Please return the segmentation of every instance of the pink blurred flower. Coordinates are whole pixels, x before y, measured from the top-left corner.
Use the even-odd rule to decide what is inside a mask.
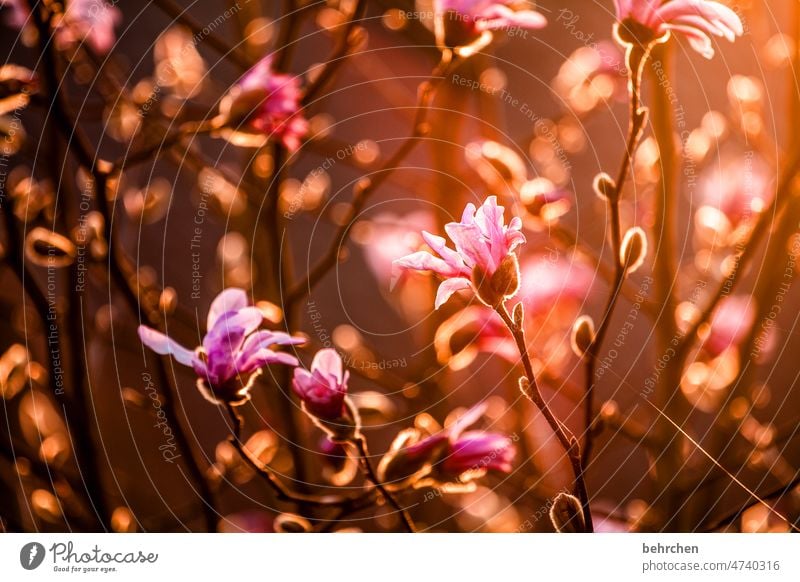
[[[30,13],[26,0],[0,0],[0,9],[5,9],[3,15],[5,23],[9,26],[16,29],[21,30],[27,23]]]
[[[515,28],[520,29],[540,29],[547,25],[546,18],[538,11],[531,9],[518,9],[519,3],[514,0],[435,0],[434,7],[437,19],[437,27],[441,27],[445,46],[453,47],[466,45],[482,34],[498,30]]]
[[[401,270],[409,269],[434,272],[445,279],[439,287],[435,303],[436,310],[457,291],[471,287],[480,299],[489,305],[494,306],[504,299],[513,296],[519,285],[518,262],[513,250],[526,240],[520,229],[522,222],[517,216],[506,226],[504,222],[504,208],[497,205],[496,197],[491,195],[479,209],[472,202],[466,206],[460,223],[450,222],[444,228],[455,245],[455,251],[449,248],[444,238],[422,231],[423,239],[439,257],[425,251],[416,252],[394,261],[394,266]]]
[[[430,212],[418,211],[405,214],[382,213],[367,222],[361,223],[368,227],[352,235],[362,247],[367,264],[377,279],[389,283],[392,275],[392,262],[397,257],[411,253],[420,246],[421,242],[420,230],[432,229],[435,224]]]
[[[591,288],[594,278],[594,272],[585,263],[575,260],[568,260],[558,255],[549,256],[538,253],[525,261],[521,266],[522,280],[519,296],[526,309],[526,313],[533,315],[550,313],[555,305],[581,305]]]
[[[302,93],[299,80],[289,75],[272,72],[272,56],[266,56],[245,73],[220,101],[220,122],[237,132],[250,132],[264,136],[280,139],[286,148],[292,152],[297,150],[308,131],[308,122],[300,113]]]
[[[434,483],[466,483],[488,472],[510,473],[516,449],[510,438],[499,433],[477,430],[465,430],[479,420],[486,410],[486,403],[480,403],[470,409],[447,428],[427,434],[418,428],[404,430],[395,439],[390,449],[383,458],[378,468],[380,478],[389,484],[400,485],[413,479],[416,486],[425,486]]]
[[[310,372],[300,367],[294,369],[293,390],[301,400],[307,412],[322,420],[337,420],[346,415],[345,398],[348,387],[349,372],[343,369],[342,359],[334,349],[327,348],[318,351],[313,360]]]
[[[755,300],[749,296],[729,296],[722,300],[717,307],[711,320],[708,334],[702,346],[703,350],[712,357],[718,356],[731,347],[738,346],[746,337],[755,322],[756,308]]]
[[[56,34],[58,41],[67,44],[78,43],[84,41],[97,53],[103,55],[108,53],[116,42],[115,27],[122,22],[122,14],[119,9],[104,0],[69,0],[66,5],[63,17],[56,29]]]
[[[685,35],[694,49],[707,59],[713,57],[714,51],[710,37],[714,36],[723,37],[732,42],[744,32],[741,20],[735,12],[723,4],[710,0],[674,0],[663,2],[659,0],[615,0],[618,21],[617,36],[626,44],[640,44],[644,46],[665,40],[672,31]]]
[[[452,442],[448,454],[440,468],[443,473],[458,476],[469,471],[491,471],[509,474],[512,470],[512,464],[516,454],[516,450],[510,438],[503,434],[481,431],[469,431],[464,433],[456,440]]]
[[[229,288],[219,294],[212,303],[208,315],[207,326],[208,330],[202,341],[202,345],[192,350],[179,344],[164,334],[145,326],[139,326],[138,333],[142,342],[158,354],[171,356],[181,364],[192,367],[198,376],[197,386],[207,399],[216,403],[240,404],[249,398],[249,389],[263,366],[275,363],[296,366],[298,362],[293,355],[272,351],[271,346],[290,345],[304,343],[305,339],[292,337],[285,333],[265,330],[256,331],[263,319],[262,312],[257,308],[249,305],[247,295],[243,289]]]
[[[748,218],[755,216],[764,210],[772,200],[773,190],[770,186],[768,172],[763,162],[759,159],[736,157],[726,160],[700,179],[700,197],[704,205],[722,213],[730,227],[735,228]]]

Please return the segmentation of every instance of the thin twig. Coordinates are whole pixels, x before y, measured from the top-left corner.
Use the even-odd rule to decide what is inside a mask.
[[[309,294],[327,272],[337,264],[341,251],[350,231],[353,222],[360,214],[369,197],[388,179],[400,163],[430,130],[426,122],[430,105],[437,87],[448,75],[457,61],[449,51],[444,51],[439,63],[433,71],[429,80],[423,83],[420,87],[412,133],[402,144],[394,154],[389,158],[373,173],[373,177],[361,179],[354,188],[354,196],[347,213],[328,250],[321,260],[311,268],[306,277],[295,285],[285,298],[285,310],[289,313],[299,300]]]
[[[347,59],[348,53],[351,47],[351,37],[354,30],[359,21],[363,18],[367,5],[367,0],[358,0],[350,17],[344,25],[344,29],[340,35],[336,45],[326,63],[318,74],[308,86],[303,96],[301,104],[305,106],[312,102],[317,93],[328,83]]]
[[[594,410],[595,373],[601,347],[608,332],[613,314],[622,290],[626,274],[625,267],[622,263],[621,250],[622,242],[620,207],[620,199],[632,165],[632,160],[647,117],[641,107],[640,93],[643,69],[650,50],[631,46],[626,53],[627,64],[629,73],[630,115],[628,135],[626,147],[612,192],[605,193],[610,217],[612,248],[614,259],[614,273],[611,291],[595,336],[585,354],[586,364],[586,391],[584,403],[586,429],[585,433],[582,457],[583,467],[587,466],[591,458],[594,436],[600,427],[595,421]]]
[[[384,498],[398,513],[404,526],[409,533],[414,533],[416,530],[414,523],[407,511],[386,488],[380,480],[374,470],[369,459],[369,454],[366,441],[362,434],[353,441],[358,451],[361,463],[367,478],[378,490]]]
[[[582,505],[584,520],[588,531],[593,532],[593,524],[582,464],[580,446],[577,439],[570,432],[555,416],[542,396],[537,383],[535,374],[528,350],[523,326],[517,324],[507,311],[505,305],[501,304],[494,308],[511,333],[514,339],[521,357],[528,384],[528,389],[524,389],[523,393],[542,413],[564,449],[570,461],[574,476],[576,494]]]
[[[239,453],[245,462],[270,485],[280,500],[319,507],[326,507],[335,506],[343,508],[350,508],[359,504],[366,499],[374,498],[372,490],[358,496],[349,498],[338,496],[314,496],[292,491],[276,476],[270,468],[251,455],[242,440],[243,419],[234,406],[226,403],[226,409],[231,419],[233,427],[229,440]]]

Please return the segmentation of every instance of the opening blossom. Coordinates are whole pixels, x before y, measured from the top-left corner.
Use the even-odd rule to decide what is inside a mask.
[[[334,349],[326,348],[317,352],[312,362],[310,371],[299,367],[295,368],[292,384],[293,390],[301,400],[304,409],[320,427],[327,432],[335,442],[350,440],[354,435],[354,431],[359,424],[355,409],[347,400],[349,371],[345,370],[340,356]]]
[[[229,140],[238,145],[263,145],[265,138],[279,139],[287,149],[293,152],[297,150],[308,131],[308,121],[300,114],[302,92],[299,80],[293,76],[272,72],[272,56],[266,56],[245,73],[221,100],[219,110],[220,115],[215,121],[221,125],[229,127],[234,133]]]
[[[445,483],[465,485],[489,472],[510,473],[516,450],[511,438],[503,434],[479,430],[465,430],[481,418],[486,409],[486,403],[480,403],[470,409],[448,427],[434,432],[418,428],[406,429],[397,436],[378,467],[378,475],[381,480],[398,488],[412,480],[416,488]]]
[[[240,404],[249,399],[249,390],[264,366],[275,363],[296,366],[298,360],[290,354],[273,351],[272,346],[303,344],[305,339],[293,337],[282,332],[264,330],[256,331],[263,319],[263,313],[256,307],[250,306],[246,292],[237,288],[228,288],[219,294],[212,303],[208,314],[207,331],[201,346],[191,350],[179,344],[164,334],[145,326],[139,326],[138,331],[141,342],[160,355],[170,355],[181,364],[192,367],[198,376],[197,387],[208,400],[217,403]]]
[[[68,44],[77,43],[84,41],[98,54],[105,55],[111,50],[116,42],[115,27],[122,22],[122,14],[117,7],[103,0],[68,0],[63,16],[56,30],[56,36],[59,41]]]
[[[619,21],[616,30],[618,38],[625,44],[647,46],[655,42],[665,42],[673,31],[685,35],[694,49],[708,60],[715,55],[710,36],[724,37],[731,42],[744,33],[742,22],[734,11],[721,3],[709,0],[615,0],[616,14]]]
[[[452,48],[475,45],[473,52],[487,45],[492,39],[492,32],[497,30],[520,29],[540,29],[547,25],[546,19],[541,13],[526,6],[526,2],[514,0],[434,0],[435,25],[437,41],[440,46]]]
[[[394,261],[395,270],[408,270],[431,271],[445,279],[438,288],[435,304],[436,310],[457,291],[471,287],[483,302],[492,307],[497,306],[505,299],[513,296],[519,287],[519,268],[515,248],[526,241],[521,231],[522,220],[515,216],[507,226],[504,222],[504,208],[497,205],[496,196],[490,196],[479,209],[472,202],[466,206],[461,221],[448,223],[444,228],[455,245],[455,250],[448,247],[444,238],[423,231],[422,236],[426,243],[438,256],[425,251],[416,252]]]

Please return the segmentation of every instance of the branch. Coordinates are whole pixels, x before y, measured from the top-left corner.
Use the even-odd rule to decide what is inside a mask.
[[[289,312],[299,300],[308,295],[330,269],[336,265],[340,256],[340,250],[346,241],[352,224],[364,207],[368,199],[390,176],[400,163],[416,146],[428,132],[427,118],[431,102],[438,86],[450,73],[457,61],[450,52],[446,51],[433,71],[429,80],[420,85],[417,107],[412,133],[402,144],[396,152],[374,172],[374,177],[361,179],[354,188],[354,196],[347,214],[334,238],[334,242],[320,261],[312,267],[306,277],[295,285],[287,295],[285,301],[285,311]]]
[[[588,531],[593,532],[593,523],[589,503],[588,495],[584,480],[584,471],[582,466],[580,446],[576,438],[569,431],[555,416],[543,398],[537,384],[535,374],[526,343],[521,313],[512,319],[504,304],[498,304],[495,309],[511,333],[515,341],[522,360],[526,376],[519,381],[523,393],[542,413],[564,449],[571,463],[575,481],[575,491],[582,505],[584,520]],[[522,304],[518,304],[518,310]]]

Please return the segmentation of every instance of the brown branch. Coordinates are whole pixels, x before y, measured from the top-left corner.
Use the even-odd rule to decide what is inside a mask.
[[[596,334],[585,354],[586,366],[586,390],[584,404],[584,414],[586,427],[582,457],[582,466],[587,466],[590,461],[593,445],[594,436],[602,427],[597,424],[594,414],[595,373],[601,347],[609,329],[614,310],[621,295],[626,273],[621,257],[622,235],[621,230],[620,199],[631,168],[634,154],[646,121],[646,111],[641,106],[640,94],[643,70],[649,53],[649,48],[630,46],[626,54],[629,73],[630,117],[627,144],[612,192],[602,193],[606,196],[610,219],[612,250],[614,257],[614,276],[610,294],[597,329]]]
[[[576,494],[582,505],[584,521],[588,532],[593,532],[593,524],[587,491],[585,483],[579,442],[555,416],[542,396],[537,383],[535,374],[528,350],[523,325],[511,318],[504,304],[499,304],[494,308],[513,336],[521,357],[526,376],[521,382],[522,392],[542,413],[564,449],[571,464],[575,482],[574,486]],[[523,385],[526,381],[527,387]]]
[[[330,269],[334,267],[339,260],[341,249],[347,238],[353,223],[363,209],[368,199],[391,175],[396,168],[430,130],[426,122],[431,102],[437,87],[448,75],[457,61],[450,52],[446,51],[433,71],[429,80],[423,83],[420,87],[412,133],[402,144],[394,154],[388,159],[373,173],[373,177],[361,179],[354,188],[354,196],[346,216],[336,234],[333,242],[321,260],[311,268],[306,277],[295,285],[285,298],[285,310],[289,313],[299,300],[308,295]]]

